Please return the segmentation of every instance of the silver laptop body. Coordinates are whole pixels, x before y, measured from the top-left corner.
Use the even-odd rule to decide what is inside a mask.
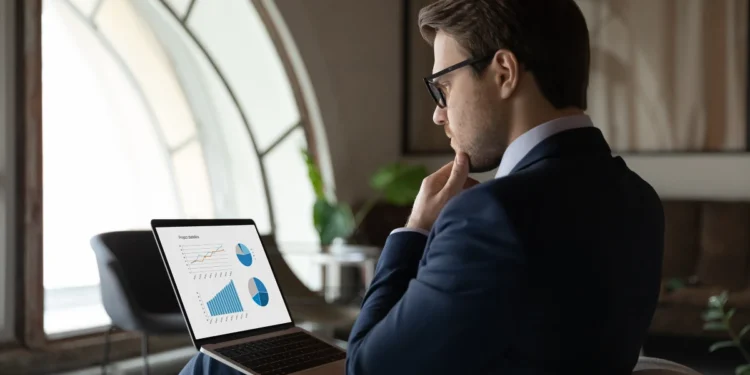
[[[184,219],[180,220],[152,220],[151,226],[194,345],[201,352],[242,373],[259,375],[272,374],[345,374],[345,351],[295,325],[254,221],[250,219],[226,219],[198,220]]]

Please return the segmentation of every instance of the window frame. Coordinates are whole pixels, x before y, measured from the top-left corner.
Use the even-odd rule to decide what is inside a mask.
[[[42,96],[41,67],[42,62],[41,33],[42,0],[12,0],[1,4],[12,8],[13,12],[1,12],[10,15],[10,22],[0,23],[10,30],[15,53],[13,68],[15,99],[12,106],[15,112],[7,134],[11,148],[6,150],[12,158],[8,160],[5,182],[15,204],[9,208],[8,237],[8,283],[3,283],[12,292],[5,305],[13,307],[13,317],[7,337],[0,336],[0,368],[10,371],[33,372],[64,371],[98,365],[103,356],[101,351],[106,329],[90,329],[69,335],[46,336],[44,329],[43,237],[42,132]],[[307,101],[299,81],[300,77],[291,62],[285,46],[262,0],[244,0],[252,3],[265,26],[287,74],[300,115],[300,122],[288,131],[302,126],[311,155],[318,161],[318,143],[310,122]],[[116,330],[110,336],[110,362],[139,356],[141,347],[140,334]],[[189,337],[185,335],[172,337],[152,337],[149,342],[152,353],[192,345]],[[186,21],[197,0],[191,0],[187,13],[182,22]],[[94,14],[104,0],[100,0],[94,10]],[[165,6],[170,6],[163,0],[158,0]]]
[[[0,75],[3,75],[7,86],[2,88],[0,94],[0,112],[2,116],[0,126],[4,127],[5,139],[0,149],[5,154],[1,157],[5,160],[5,170],[0,171],[0,186],[5,192],[4,198],[5,212],[0,213],[5,216],[4,241],[0,248],[0,252],[4,253],[5,261],[0,266],[0,275],[4,275],[2,282],[4,301],[2,302],[3,316],[2,326],[0,330],[0,346],[14,346],[18,344],[15,333],[15,279],[16,261],[15,252],[11,251],[15,246],[16,232],[14,226],[16,219],[16,187],[14,183],[16,174],[15,151],[15,129],[18,122],[16,73],[19,60],[18,25],[16,21],[17,7],[15,2],[8,1],[0,3],[0,45],[3,50],[13,49],[8,58],[0,61]]]

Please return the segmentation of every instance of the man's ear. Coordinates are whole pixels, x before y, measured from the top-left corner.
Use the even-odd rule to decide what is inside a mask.
[[[495,68],[495,81],[500,90],[500,95],[501,99],[507,99],[512,96],[518,84],[520,72],[520,65],[514,53],[508,50],[503,49],[496,52],[492,64]]]

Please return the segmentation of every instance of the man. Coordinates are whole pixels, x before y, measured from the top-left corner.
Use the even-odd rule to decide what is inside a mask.
[[[658,195],[618,157],[612,157],[607,142],[585,114],[590,52],[585,18],[573,0],[441,0],[421,10],[418,21],[423,37],[434,47],[434,74],[425,80],[437,105],[432,119],[444,128],[457,157],[424,181],[407,226],[390,234],[349,341],[347,367],[349,374],[631,374],[657,303],[663,247],[663,212]],[[499,166],[496,179],[474,187],[467,173],[487,171]]]
[[[406,227],[394,231],[388,239],[349,340],[347,370],[351,374],[631,374],[657,302],[663,246],[663,212],[658,195],[618,157],[612,157],[607,142],[585,114],[589,69],[589,41],[585,20],[574,0],[441,0],[421,10],[418,22],[424,37],[434,48],[434,74],[425,79],[436,105],[434,123],[444,127],[457,158],[424,180]],[[478,185],[468,177],[469,172],[489,171],[499,166],[496,179]],[[195,360],[208,371],[218,364],[199,358]]]

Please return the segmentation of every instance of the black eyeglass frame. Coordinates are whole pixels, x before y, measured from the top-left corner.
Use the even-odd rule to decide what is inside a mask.
[[[445,108],[447,104],[447,101],[444,93],[434,82],[435,79],[446,74],[464,67],[469,66],[492,59],[495,55],[495,53],[490,55],[478,58],[468,59],[448,67],[427,77],[423,78],[428,91],[438,107]]]

